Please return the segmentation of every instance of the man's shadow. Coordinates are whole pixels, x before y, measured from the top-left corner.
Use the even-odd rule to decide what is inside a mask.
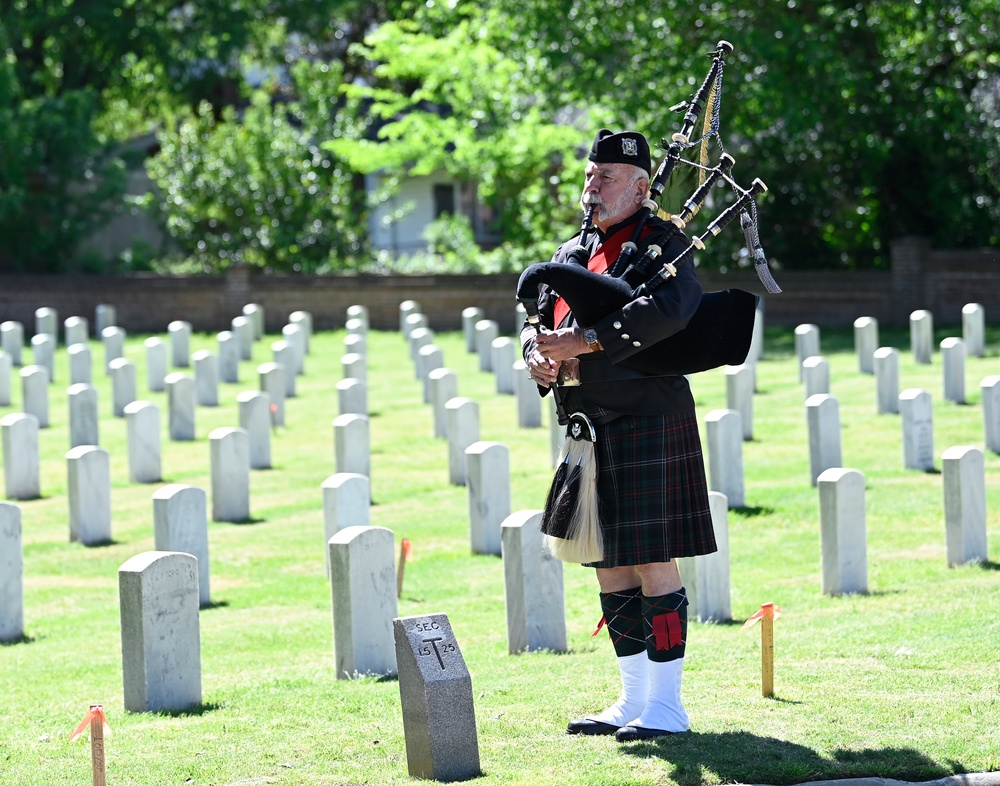
[[[914,781],[933,780],[962,771],[960,764],[952,763],[952,770],[943,767],[914,749],[890,748],[854,750],[838,749],[828,758],[805,746],[770,737],[740,731],[716,733],[692,732],[619,745],[621,755],[660,758],[671,766],[669,777],[680,786],[696,786],[714,780],[724,783],[773,784],[780,786],[811,781],[872,776]]]

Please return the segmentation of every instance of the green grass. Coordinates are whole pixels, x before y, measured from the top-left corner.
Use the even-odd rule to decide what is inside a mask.
[[[592,571],[564,566],[569,652],[507,655],[502,564],[498,558],[470,554],[466,488],[448,485],[447,444],[432,437],[432,418],[400,334],[380,331],[368,337],[373,523],[414,543],[398,614],[447,613],[472,676],[484,784],[643,784],[790,783],[860,775],[924,781],[952,773],[1000,770],[1000,456],[986,452],[989,563],[946,567],[941,473],[903,470],[900,417],[875,414],[875,379],[858,373],[849,330],[822,329],[822,347],[831,364],[831,391],[840,401],[844,464],[865,474],[870,593],[838,597],[821,594],[818,495],[810,480],[803,390],[795,369],[791,328],[767,330],[766,355],[759,365],[754,439],[744,444],[746,508],[729,512],[733,616],[730,624],[691,624],[683,691],[693,732],[655,742],[621,746],[612,739],[568,737],[566,721],[605,706],[617,696],[617,670],[607,637],[590,638],[600,615]],[[153,549],[152,495],[160,485],[128,483],[124,420],[111,417],[110,383],[99,371],[100,440],[112,457],[113,543],[93,549],[69,542],[66,481],[68,361],[61,348],[51,398],[51,427],[40,432],[43,499],[22,502],[26,639],[0,647],[0,784],[90,784],[89,744],[68,737],[91,703],[103,703],[113,731],[107,742],[109,784],[409,784],[397,681],[390,678],[334,679],[330,588],[325,576],[321,482],[334,472],[333,429],[344,332],[317,333],[284,428],[273,434],[273,468],[251,475],[251,524],[209,524],[212,606],[201,612],[203,705],[183,713],[135,714],[124,712],[116,571],[130,556]],[[548,429],[518,429],[514,397],[496,395],[492,375],[481,372],[458,332],[437,335],[447,365],[458,373],[460,394],[479,402],[482,438],[509,446],[513,510],[540,507],[552,474]],[[935,456],[954,445],[984,446],[979,380],[1000,371],[1000,327],[990,326],[988,357],[967,359],[967,406],[943,403],[939,354],[930,367],[913,365],[906,331],[883,330],[881,343],[901,348],[900,388],[921,387],[933,394]],[[132,336],[125,352],[137,365],[140,393],[162,409],[164,483],[190,483],[210,490],[208,433],[238,423],[237,393],[256,387],[256,364],[271,360],[270,337],[254,345],[254,360],[241,364],[241,384],[220,386],[221,407],[198,409],[196,442],[174,443],[165,438],[166,396],[146,393],[143,336]],[[759,627],[743,631],[740,624],[768,600],[784,610],[776,625],[776,697],[761,697]],[[725,375],[718,369],[693,379],[700,418],[725,404]],[[195,335],[191,350],[215,347],[215,335]],[[21,410],[17,377],[13,404],[0,414]],[[104,355],[94,343],[95,370]]]

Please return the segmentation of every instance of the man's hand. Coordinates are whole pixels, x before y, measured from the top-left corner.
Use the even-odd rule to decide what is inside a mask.
[[[546,358],[536,348],[529,355],[526,363],[531,378],[539,386],[549,388],[555,381],[562,363],[561,361],[553,361]]]
[[[547,331],[539,333],[535,338],[536,350],[542,357],[552,361],[563,361],[589,352],[590,348],[583,336],[582,330],[577,327],[572,328],[561,328],[554,331]]]

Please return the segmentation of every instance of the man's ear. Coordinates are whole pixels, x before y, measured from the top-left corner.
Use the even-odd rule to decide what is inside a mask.
[[[638,180],[636,184],[636,194],[634,198],[637,205],[640,204],[645,200],[649,190],[649,181],[643,178]]]

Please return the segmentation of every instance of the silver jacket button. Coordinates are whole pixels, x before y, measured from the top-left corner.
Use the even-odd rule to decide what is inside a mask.
[[[634,347],[639,347],[641,346],[641,342],[637,341],[633,341],[632,343]]]
[[[628,340],[630,337],[630,335],[626,333],[622,333],[621,338],[624,340]]]
[[[621,329],[623,324],[619,321],[615,321],[613,324],[613,328],[616,329]]]

